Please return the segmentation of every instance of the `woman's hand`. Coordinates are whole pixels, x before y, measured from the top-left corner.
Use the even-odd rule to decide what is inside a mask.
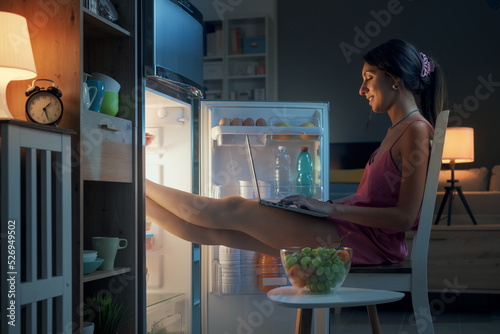
[[[328,214],[328,215],[332,215],[333,211],[333,205],[328,202],[324,202],[311,198],[306,197],[302,195],[291,195],[280,200],[280,204],[281,203],[288,205],[294,205],[299,208],[311,210]]]

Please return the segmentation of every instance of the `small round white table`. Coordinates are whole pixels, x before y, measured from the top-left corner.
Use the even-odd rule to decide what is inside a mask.
[[[380,333],[380,326],[376,309],[376,304],[388,303],[400,300],[404,297],[404,293],[382,290],[354,288],[339,288],[335,293],[325,294],[312,293],[305,290],[297,289],[291,286],[287,286],[274,289],[267,293],[268,298],[275,303],[283,306],[298,309],[297,315],[296,334],[315,333],[329,333],[329,327],[328,310],[323,310],[325,313],[321,322],[324,322],[324,326],[318,326],[319,328],[313,325],[313,309],[318,309],[363,306],[367,307],[373,333]],[[317,319],[316,323],[320,322]]]

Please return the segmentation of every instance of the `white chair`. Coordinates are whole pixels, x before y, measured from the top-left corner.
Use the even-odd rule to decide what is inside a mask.
[[[411,292],[412,304],[419,333],[433,334],[434,332],[428,297],[427,278],[427,261],[428,249],[434,210],[445,135],[448,121],[449,111],[445,110],[439,114],[436,121],[434,139],[432,143],[431,151],[418,229],[414,234],[410,260],[394,265],[364,266],[353,266],[342,287],[350,287],[376,289],[407,292]]]

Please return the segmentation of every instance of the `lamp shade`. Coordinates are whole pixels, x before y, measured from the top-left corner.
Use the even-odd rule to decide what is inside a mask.
[[[0,80],[4,81],[29,79],[36,77],[36,71],[32,48],[28,30],[27,22],[25,18],[17,14],[6,12],[0,12]]]
[[[465,163],[474,161],[474,132],[473,128],[461,127],[453,127],[446,130],[442,160],[443,163],[449,163],[453,161],[456,163]]]
[[[0,11],[0,119],[12,119],[13,117],[9,110],[7,103],[6,94],[7,87],[10,81],[15,80],[22,80],[34,78],[37,74],[36,71],[31,43],[29,35],[27,22],[25,18],[17,14]]]

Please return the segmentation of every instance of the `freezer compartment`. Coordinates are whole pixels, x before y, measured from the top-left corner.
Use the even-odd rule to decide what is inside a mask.
[[[167,333],[172,334],[179,334],[184,333],[185,323],[184,325],[186,308],[185,301],[185,294],[179,294],[168,293],[158,294],[151,294],[147,293],[147,334],[163,334]]]
[[[284,269],[279,260],[275,263],[271,263],[261,264],[259,253],[222,246],[213,246],[212,251],[213,257],[211,269],[211,293],[218,296],[233,295],[249,295],[266,293],[272,289],[282,286],[289,285]]]

